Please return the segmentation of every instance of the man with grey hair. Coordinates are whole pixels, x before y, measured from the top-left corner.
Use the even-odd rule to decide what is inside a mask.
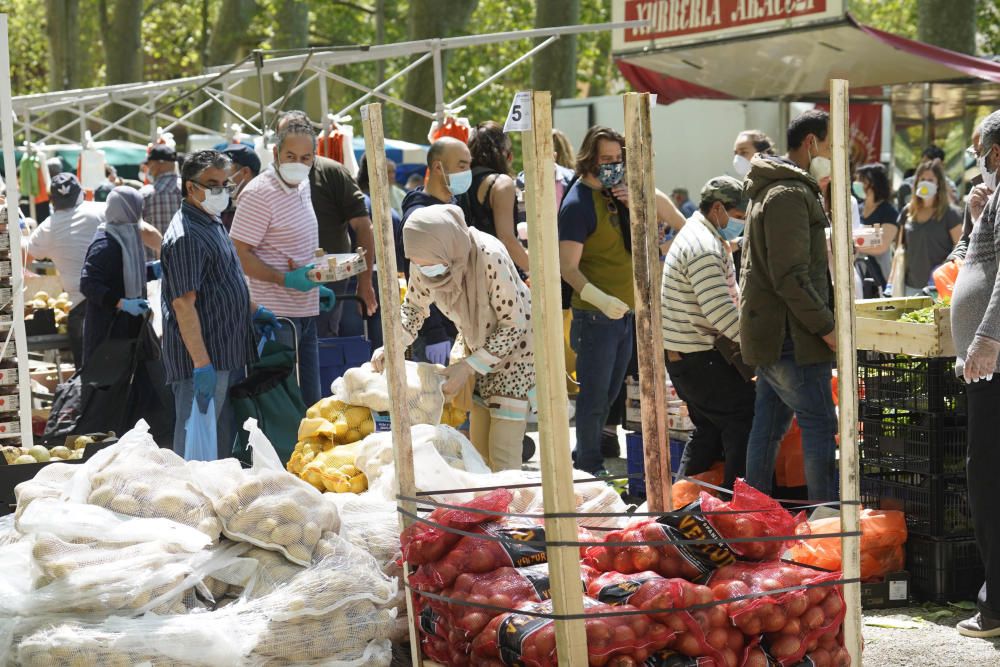
[[[1000,450],[997,446],[996,434],[1000,428],[1000,370],[997,365],[1000,354],[1000,280],[997,245],[1000,240],[1000,197],[996,190],[1000,161],[1000,111],[995,111],[985,119],[980,127],[980,140],[976,158],[985,186],[993,191],[971,234],[967,253],[956,283],[951,304],[951,320],[956,353],[956,373],[967,382],[968,435],[967,468],[968,497],[978,546],[985,568],[985,582],[978,595],[978,615],[957,624],[960,635],[980,638],[1000,637],[1000,524],[994,515],[996,500],[996,481],[1000,475]]]
[[[235,432],[233,414],[229,401],[229,389],[239,378],[244,368],[254,355],[254,346],[250,336],[251,322],[261,326],[274,323],[273,315],[252,303],[235,248],[226,233],[219,216],[229,203],[227,172],[231,165],[227,156],[207,149],[193,154],[184,162],[181,172],[184,200],[168,226],[161,248],[162,277],[161,294],[163,321],[163,359],[167,380],[174,392],[176,417],[173,448],[179,454],[184,455],[186,424],[195,405],[204,414],[213,403],[217,422],[217,444],[219,457],[229,456]]]
[[[371,317],[376,312],[377,306],[372,277],[372,269],[375,262],[375,250],[373,228],[364,195],[352,173],[341,162],[317,154],[313,159],[308,178],[313,209],[317,220],[319,244],[327,253],[347,253],[353,251],[352,234],[357,246],[364,250],[367,262],[367,269],[355,278],[326,285],[339,295],[355,291],[362,304],[362,316]],[[319,338],[339,336],[342,311],[344,307],[356,308],[355,304],[342,303],[327,313],[321,313],[317,325]],[[278,123],[279,132],[288,123],[293,121],[312,124],[307,115],[302,110],[289,110],[281,116]]]
[[[321,397],[317,319],[320,311],[327,312],[335,306],[334,292],[307,277],[319,243],[317,220],[311,202],[309,176],[316,150],[316,135],[311,123],[293,119],[279,126],[274,149],[274,162],[243,189],[230,231],[230,235],[247,277],[253,299],[280,317],[290,318],[294,326],[281,328],[276,332],[278,341],[293,347],[296,342],[299,352],[299,381],[303,399],[307,405],[314,405]]]

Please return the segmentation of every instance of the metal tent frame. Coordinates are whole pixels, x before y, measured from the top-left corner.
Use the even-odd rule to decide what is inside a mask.
[[[19,96],[12,99],[15,135],[34,142],[82,143],[85,131],[91,128],[93,140],[113,138],[113,131],[141,142],[156,140],[159,129],[165,132],[179,127],[210,134],[219,133],[192,120],[200,112],[216,104],[257,134],[263,134],[292,95],[314,84],[318,85],[322,120],[330,115],[326,84],[331,81],[359,90],[361,96],[332,115],[339,118],[374,97],[433,120],[443,120],[449,113],[457,113],[465,101],[520,64],[538,54],[563,36],[646,26],[647,21],[623,21],[412,41],[382,45],[311,48],[287,51],[253,51],[242,60],[227,66],[209,68],[201,75],[156,82],[144,82]],[[442,55],[445,51],[526,39],[543,40],[450,102],[445,100]],[[434,67],[435,109],[421,109],[387,93],[386,88],[428,60]],[[339,66],[407,57],[413,60],[373,88],[330,70]],[[264,78],[294,71],[296,75],[279,99],[266,100]],[[256,77],[258,97],[255,101],[235,92],[236,88]],[[170,113],[181,101],[193,96],[203,97],[195,106],[178,117]],[[136,116],[149,118],[149,130],[147,135],[123,123]],[[114,121],[101,117],[101,112],[113,104],[128,110]],[[71,111],[75,119],[52,129],[52,114]],[[73,140],[74,127],[78,128],[79,138]],[[255,111],[239,111],[237,104]]]

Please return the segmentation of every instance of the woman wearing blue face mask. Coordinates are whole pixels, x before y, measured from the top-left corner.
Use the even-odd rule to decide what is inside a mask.
[[[433,304],[458,328],[458,336],[451,354],[452,363],[441,371],[444,381],[442,388],[446,397],[456,396],[470,381],[474,383],[474,400],[470,418],[470,439],[493,470],[520,469],[523,437],[535,380],[531,324],[531,293],[518,275],[517,268],[501,242],[493,236],[467,226],[461,209],[453,205],[431,205],[413,212],[403,225],[403,244],[411,269],[408,287],[401,309],[401,320],[406,346],[414,341]],[[374,370],[382,371],[384,350],[380,347],[372,357]]]

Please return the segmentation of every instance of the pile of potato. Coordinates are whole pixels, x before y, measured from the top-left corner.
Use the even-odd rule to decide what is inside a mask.
[[[60,333],[66,333],[69,312],[73,306],[67,293],[63,292],[54,298],[44,291],[39,291],[29,300],[25,300],[25,320],[33,319],[35,311],[53,310],[55,323]]]

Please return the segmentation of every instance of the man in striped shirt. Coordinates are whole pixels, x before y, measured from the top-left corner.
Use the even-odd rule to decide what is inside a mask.
[[[700,206],[675,238],[665,258],[661,291],[662,327],[668,374],[680,398],[686,402],[695,430],[686,445],[678,473],[691,475],[703,472],[719,459],[725,459],[725,485],[730,488],[735,478],[745,475],[747,441],[753,420],[755,395],[754,386],[719,349],[727,350],[726,339],[736,344],[739,336],[739,292],[731,253],[720,232],[733,220],[743,220],[748,202],[741,183],[728,175],[712,179],[702,188]]]
[[[309,176],[316,148],[316,135],[311,123],[299,120],[291,120],[277,129],[274,163],[242,189],[230,233],[249,283],[251,297],[276,315],[291,319],[295,327],[283,327],[276,332],[278,341],[292,348],[297,343],[299,354],[299,382],[303,400],[308,406],[318,402],[321,396],[317,320],[320,310],[327,313],[336,304],[333,291],[307,278],[319,244],[317,220],[311,202]]]

